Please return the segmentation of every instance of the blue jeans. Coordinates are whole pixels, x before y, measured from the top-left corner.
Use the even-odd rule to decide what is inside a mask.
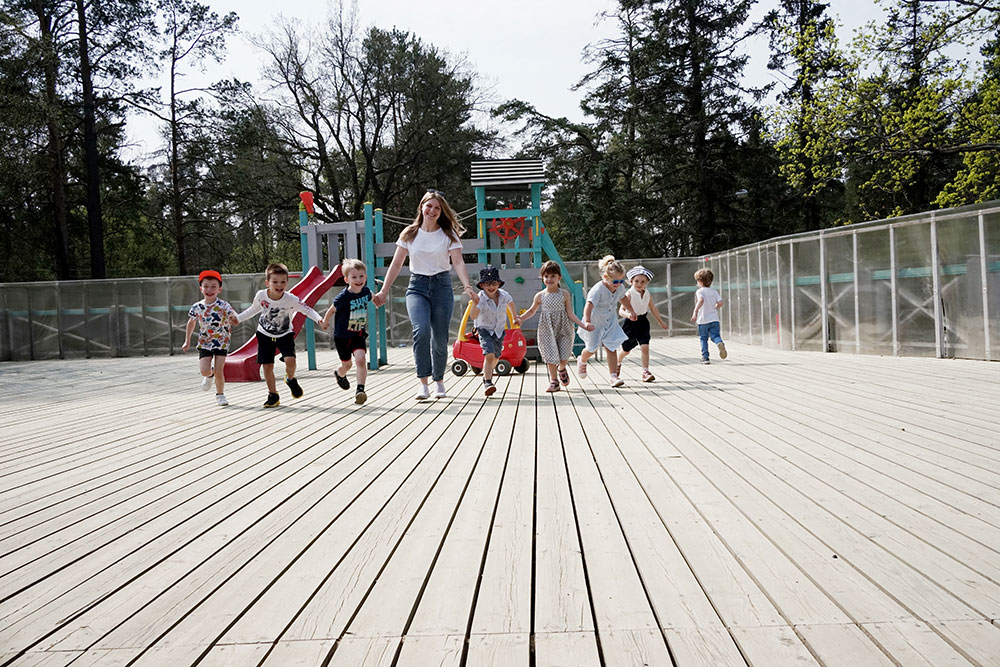
[[[413,350],[417,376],[421,378],[430,377],[437,382],[443,380],[447,364],[449,329],[454,303],[450,271],[446,271],[431,276],[412,274],[406,292],[406,303],[408,315],[413,329]]]
[[[720,322],[716,321],[698,325],[698,333],[700,338],[702,359],[709,360],[708,341],[710,338],[714,344],[718,344],[723,342],[720,333]]]

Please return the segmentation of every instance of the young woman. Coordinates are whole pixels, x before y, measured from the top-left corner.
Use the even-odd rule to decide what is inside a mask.
[[[413,352],[419,384],[415,399],[424,400],[430,396],[429,379],[433,379],[436,384],[434,395],[439,399],[447,396],[443,379],[447,364],[449,327],[454,304],[451,276],[452,268],[458,274],[467,297],[475,301],[477,295],[471,286],[462,254],[461,235],[464,231],[455,214],[440,192],[429,190],[421,199],[415,220],[400,233],[395,253],[388,269],[383,287],[372,299],[376,307],[384,305],[390,288],[402,267],[404,259],[409,255],[410,279],[406,292],[406,307],[413,329]]]

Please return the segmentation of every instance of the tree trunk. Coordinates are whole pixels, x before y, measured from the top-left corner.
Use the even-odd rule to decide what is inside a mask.
[[[92,72],[89,57],[89,49],[84,0],[76,0],[79,32],[80,71],[83,94],[85,167],[91,274],[91,278],[106,278],[106,267],[104,247],[104,231],[101,198],[101,191],[96,124],[96,103],[93,90]]]
[[[183,199],[181,193],[179,154],[179,147],[180,135],[177,115],[176,72],[177,62],[175,41],[171,62],[170,79],[170,159],[169,163],[171,186],[171,208],[173,228],[177,247],[178,267],[180,275],[186,275],[188,271],[185,244],[184,218],[182,213]]]
[[[66,191],[66,171],[61,132],[56,119],[58,106],[57,87],[57,61],[52,33],[52,17],[46,14],[42,0],[34,0],[33,7],[39,22],[41,36],[45,85],[45,115],[49,142],[47,147],[49,156],[48,166],[49,180],[52,190],[52,199],[55,234],[55,254],[58,280],[66,280],[72,277],[68,239]]]

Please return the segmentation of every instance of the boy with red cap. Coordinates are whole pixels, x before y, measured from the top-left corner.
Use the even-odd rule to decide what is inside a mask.
[[[216,399],[218,405],[225,406],[229,404],[224,394],[224,375],[223,368],[228,351],[231,334],[231,326],[236,323],[236,313],[230,304],[217,297],[222,289],[222,278],[219,272],[212,270],[204,270],[199,275],[199,286],[204,299],[194,304],[190,309],[185,338],[181,351],[188,352],[190,339],[196,325],[200,325],[197,344],[203,391],[208,391],[212,384],[212,378],[215,377]]]

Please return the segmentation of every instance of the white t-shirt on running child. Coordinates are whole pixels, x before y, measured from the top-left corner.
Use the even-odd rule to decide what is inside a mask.
[[[409,243],[400,239],[396,242],[397,246],[407,249],[409,256],[409,265],[411,274],[428,275],[434,275],[451,270],[449,251],[453,249],[459,249],[463,247],[461,241],[454,241],[440,228],[430,233],[419,228],[416,237]]]
[[[262,313],[258,323],[257,330],[267,336],[277,338],[292,332],[292,319],[296,312],[300,312],[316,322],[320,322],[322,318],[317,312],[305,304],[296,296],[286,291],[280,299],[273,300],[269,297],[266,289],[257,292],[250,307],[238,315],[238,320],[242,322],[248,319],[258,312]]]
[[[637,316],[649,313],[650,293],[648,287],[640,297],[638,290],[630,287],[626,293]],[[623,306],[619,306],[619,317],[628,317],[628,313]]]
[[[717,308],[717,304],[722,300],[718,292],[712,288],[708,287],[699,287],[696,292],[696,303],[699,298],[703,299],[703,303],[701,308],[698,313],[696,323],[699,324],[705,324],[719,321],[719,316]]]

